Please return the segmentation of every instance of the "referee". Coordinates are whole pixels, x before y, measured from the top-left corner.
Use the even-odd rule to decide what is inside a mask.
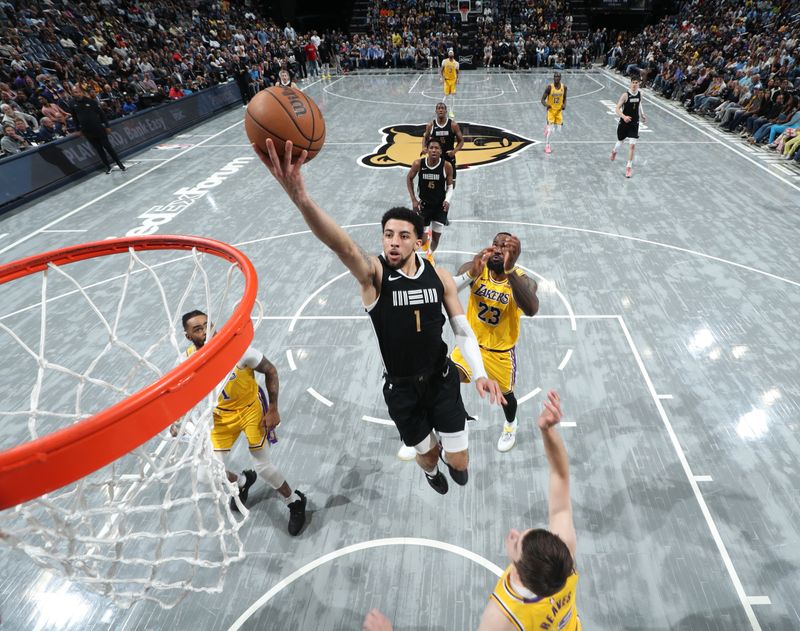
[[[95,149],[106,168],[106,174],[110,173],[112,168],[110,160],[114,160],[121,170],[125,172],[126,168],[113,148],[108,137],[110,130],[105,114],[96,100],[88,97],[86,92],[77,84],[73,89],[74,102],[71,111],[78,135],[83,135]]]

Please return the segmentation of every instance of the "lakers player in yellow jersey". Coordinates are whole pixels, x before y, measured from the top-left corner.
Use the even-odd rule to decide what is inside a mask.
[[[229,374],[228,378],[220,393],[217,404],[213,412],[213,424],[211,440],[214,451],[224,459],[242,432],[246,436],[255,469],[282,497],[290,512],[288,531],[293,536],[299,534],[305,521],[306,496],[298,490],[293,491],[283,476],[270,460],[266,446],[268,434],[274,436],[274,431],[281,421],[278,409],[279,380],[276,368],[262,353],[251,346]],[[187,356],[201,349],[205,344],[208,332],[208,318],[204,312],[196,310],[183,315],[182,321],[186,337],[191,343],[186,352]],[[240,475],[227,471],[228,479],[239,486],[239,501],[243,506],[247,499],[249,490],[257,476],[255,471],[247,470]],[[256,381],[255,373],[265,374],[266,397]],[[238,512],[239,508],[235,498],[231,498],[231,509]],[[173,433],[180,430],[174,427]]]
[[[577,608],[577,586],[579,579],[574,560],[577,542],[571,506],[568,456],[562,440],[556,428],[562,417],[560,398],[556,391],[550,391],[537,422],[542,438],[549,467],[548,496],[548,529],[510,530],[505,539],[506,550],[510,563],[497,583],[483,612],[478,631],[583,631]],[[391,622],[376,609],[367,614],[362,627],[363,631],[392,631]]]
[[[444,97],[443,101],[449,105],[449,116],[454,118],[454,100],[459,78],[459,62],[454,59],[454,49],[448,48],[448,57],[441,62],[440,73],[442,79],[444,91]],[[451,98],[448,104],[448,95]]]
[[[496,448],[502,452],[508,452],[515,444],[518,423],[516,418],[517,402],[514,393],[516,377],[516,346],[519,336],[521,315],[534,316],[538,311],[537,283],[515,266],[522,248],[518,237],[506,232],[499,232],[494,238],[491,246],[476,254],[472,261],[464,263],[459,269],[455,280],[458,288],[470,287],[470,294],[467,310],[467,319],[476,335],[486,371],[498,384],[506,400],[503,409],[506,421]],[[470,382],[472,375],[457,346],[453,352],[451,358],[459,370],[462,382]]]
[[[545,153],[551,153],[550,137],[557,129],[561,129],[563,124],[563,112],[565,111],[567,96],[567,87],[561,81],[561,76],[560,72],[555,72],[553,76],[553,82],[547,86],[544,93],[541,101],[543,106],[547,107],[547,123],[545,129],[545,138],[546,142],[545,149]]]

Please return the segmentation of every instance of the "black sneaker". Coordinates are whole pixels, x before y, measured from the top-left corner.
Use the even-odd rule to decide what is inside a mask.
[[[105,172],[105,174],[110,174],[112,170],[112,168],[111,166],[107,166]]]
[[[440,460],[447,466],[450,476],[458,485],[463,486],[467,484],[468,480],[468,471],[461,471],[454,468],[444,459],[444,453],[443,449],[440,453]]]
[[[127,169],[127,168],[124,164],[120,164],[118,165],[121,171],[125,172]]]
[[[302,529],[306,519],[306,512],[305,512],[307,501],[306,496],[298,490],[294,491],[300,499],[288,505],[290,512],[290,516],[288,526],[288,531],[290,535],[297,536]]]
[[[449,489],[447,481],[445,477],[441,471],[437,471],[435,475],[431,476],[426,473],[425,472],[425,476],[430,486],[438,493],[443,495],[447,493]]]
[[[249,494],[249,489],[255,482],[257,478],[257,473],[253,470],[244,470],[241,474],[245,476],[246,480],[244,485],[239,487],[239,500],[243,506],[246,502]],[[230,497],[230,507],[233,512],[241,512],[234,497]]]

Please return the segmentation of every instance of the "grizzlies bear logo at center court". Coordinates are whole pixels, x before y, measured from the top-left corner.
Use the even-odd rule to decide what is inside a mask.
[[[465,140],[463,147],[456,157],[458,170],[480,167],[500,162],[513,157],[536,142],[502,128],[487,125],[465,122],[458,122]],[[360,158],[358,163],[365,167],[376,168],[397,167],[410,168],[414,160],[420,158],[420,150],[426,124],[399,124],[383,128],[381,132],[384,136],[384,142],[371,153]]]

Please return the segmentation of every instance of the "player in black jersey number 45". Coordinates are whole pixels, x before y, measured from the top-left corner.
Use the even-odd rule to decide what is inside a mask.
[[[448,491],[448,482],[437,466],[441,457],[457,485],[465,485],[468,479],[468,431],[465,412],[460,393],[458,370],[448,357],[447,346],[442,337],[446,311],[458,345],[470,368],[478,394],[500,405],[506,403],[497,383],[487,377],[477,340],[459,303],[455,281],[446,270],[434,268],[415,252],[420,248],[423,225],[421,216],[409,208],[392,208],[382,217],[383,253],[379,256],[369,255],[324,211],[308,195],[301,172],[306,151],[293,164],[291,142],[287,141],[283,159],[279,159],[272,141],[268,139],[263,149],[256,148],[257,154],[297,207],[314,235],[336,254],[359,283],[362,300],[374,327],[385,370],[384,398],[390,415],[404,443],[415,448],[417,462],[424,471],[429,485],[442,495]]]

